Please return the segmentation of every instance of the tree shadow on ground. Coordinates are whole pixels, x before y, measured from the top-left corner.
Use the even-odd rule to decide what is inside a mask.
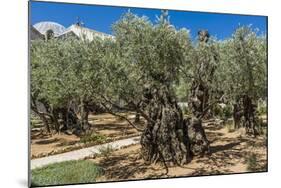
[[[233,134],[225,132],[225,130],[219,131],[225,127],[213,124],[209,126],[205,127],[207,137],[210,141],[210,154],[202,157],[195,156],[190,163],[180,167],[173,167],[173,173],[165,174],[165,169],[163,165],[146,165],[142,159],[135,157],[139,155],[139,150],[133,150],[116,155],[111,155],[108,159],[104,159],[99,162],[99,165],[105,169],[105,173],[104,177],[108,180],[144,179],[150,179],[170,177],[176,177],[208,175],[228,174],[235,173],[247,172],[246,165],[243,161],[247,155],[247,150],[249,149],[249,145],[258,144],[257,147],[263,146],[261,145],[258,140],[245,136],[241,136],[238,134]],[[266,159],[263,161],[259,160],[258,171],[266,171],[267,163]],[[175,170],[180,170],[179,175],[176,175]],[[257,158],[262,158],[262,156]],[[187,169],[186,171],[182,169]]]
[[[230,150],[231,149],[235,147],[236,146],[240,145],[242,143],[240,140],[239,142],[235,142],[222,145],[212,146],[210,148],[210,153],[211,155],[217,152]]]
[[[129,156],[125,154],[117,156],[112,156],[109,158],[104,158],[104,159],[100,161],[99,166],[102,166],[105,170],[106,168],[105,175],[106,177],[110,179],[115,179],[122,180],[130,178],[134,178],[136,174],[141,173],[145,173],[148,169],[153,170],[154,170],[151,166],[147,165],[144,165],[142,161],[138,160],[138,158],[134,158]]]
[[[116,138],[120,137],[120,132],[124,133],[121,135],[131,135],[136,134],[136,131],[124,130],[123,132],[121,131],[116,133],[112,133],[107,135],[109,137]]]
[[[72,146],[80,142],[78,141],[71,141],[61,140],[60,142],[55,145],[60,147],[64,146]]]
[[[51,135],[40,133],[42,132],[35,132],[37,133],[31,132],[31,138],[32,140],[41,139],[46,139],[51,137]]]
[[[209,132],[206,131],[207,136],[210,143],[211,144],[221,139],[221,138],[224,134],[223,133],[219,133]]]
[[[127,124],[119,123],[106,123],[104,124],[100,124],[94,125],[92,126],[93,130],[98,132],[100,131],[104,131],[108,130],[112,131],[121,132],[127,130],[127,131],[130,130],[136,130],[133,127],[126,123]],[[144,126],[141,124],[142,125],[137,125],[140,127]]]
[[[36,144],[40,144],[41,145],[54,143],[59,141],[59,139],[57,138],[53,138],[49,139],[41,140],[35,142]]]
[[[205,128],[205,131],[210,131],[214,132],[223,129],[221,128],[225,128],[221,125],[213,124],[207,124],[202,126]]]

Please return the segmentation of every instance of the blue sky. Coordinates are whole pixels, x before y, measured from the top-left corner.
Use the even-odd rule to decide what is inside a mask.
[[[109,6],[89,5],[70,4],[60,3],[39,2],[31,1],[31,24],[43,21],[53,21],[61,24],[66,27],[67,27],[76,22],[78,17],[84,22],[86,27],[99,31],[110,34],[112,33],[111,29],[111,25],[119,19],[121,15],[125,13],[130,9],[131,12],[141,16],[147,16],[152,22],[156,22],[156,16],[161,14],[161,10],[152,9],[116,7]],[[223,14],[207,13],[183,11],[178,11],[170,10],[169,13],[171,23],[179,29],[184,27],[190,30],[192,38],[195,38],[199,29],[207,29],[211,35],[216,37],[218,39],[224,39],[230,37],[234,30],[240,25],[247,25],[251,24],[253,28],[259,29],[259,34],[263,34],[266,33],[266,17],[262,16],[251,16],[239,15]]]

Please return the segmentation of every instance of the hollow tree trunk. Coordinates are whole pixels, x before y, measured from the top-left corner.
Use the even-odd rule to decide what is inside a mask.
[[[144,103],[143,105],[150,119],[147,124],[146,128],[141,137],[142,153],[144,160],[150,163],[161,161],[168,164],[173,165],[181,165],[190,161],[193,154],[198,154],[193,152],[193,147],[198,143],[198,145],[203,145],[204,142],[197,142],[196,138],[200,137],[196,134],[202,134],[197,132],[198,128],[196,128],[202,124],[194,126],[191,123],[183,118],[182,112],[177,103],[174,96],[171,95],[171,92],[167,86],[163,86],[159,88],[153,87],[146,89],[144,96]],[[191,144],[189,136],[189,129],[194,132],[194,136]]]

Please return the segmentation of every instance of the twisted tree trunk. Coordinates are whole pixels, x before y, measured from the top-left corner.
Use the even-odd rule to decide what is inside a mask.
[[[243,103],[243,107],[244,125],[245,129],[246,127],[246,131],[247,133],[251,133],[255,136],[258,135],[258,132],[256,128],[256,124],[258,123],[256,118],[256,107],[253,103],[251,98],[247,95],[244,95],[242,99]]]
[[[58,108],[53,108],[51,111],[52,117],[51,115],[51,120],[54,126],[56,133],[60,133],[60,129],[59,116],[59,112]]]
[[[182,112],[177,103],[168,86],[162,86],[160,87],[153,87],[147,88],[144,97],[144,102],[142,106],[147,113],[150,119],[145,130],[141,136],[142,154],[144,160],[150,163],[161,161],[170,165],[181,165],[190,161],[192,156],[206,151],[208,147],[208,143],[203,129],[202,128],[200,123],[187,120],[183,118]]]
[[[188,119],[186,120],[186,124],[188,127],[188,135],[190,142],[190,149],[193,155],[197,155],[201,156],[210,152],[209,147],[210,144],[207,138],[204,130],[202,126],[202,122],[201,119],[195,118],[191,118],[193,119]]]
[[[242,127],[246,129],[246,133],[248,134],[252,134],[256,137],[259,133],[256,127],[256,126],[258,123],[258,119],[256,115],[256,105],[254,105],[252,98],[247,95],[242,95],[244,96],[239,96],[235,103],[233,107],[233,113],[234,125],[235,129]]]
[[[191,91],[190,101],[189,103],[192,109],[192,112],[195,117],[200,118],[204,116],[206,112],[205,111],[207,108],[209,100],[209,92],[207,87],[200,81],[193,81]]]
[[[233,106],[233,113],[234,127],[235,129],[239,129],[241,126],[241,121],[243,114],[243,110],[240,105],[238,100]]]

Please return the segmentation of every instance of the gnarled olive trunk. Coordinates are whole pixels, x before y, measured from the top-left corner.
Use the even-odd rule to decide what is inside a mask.
[[[56,132],[56,133],[60,133],[60,129],[59,116],[59,109],[57,108],[53,108],[51,112],[51,116],[52,114],[51,119],[53,126],[54,124],[54,128]]]
[[[190,100],[189,104],[192,110],[193,115],[198,118],[200,118],[204,116],[206,112],[204,111],[207,109],[207,105],[209,101],[209,93],[208,89],[203,83],[195,81],[193,81],[191,89],[191,93]]]
[[[233,113],[234,127],[235,129],[239,129],[241,126],[241,122],[243,114],[243,109],[239,103],[239,101],[237,101],[233,106]]]
[[[259,134],[257,130],[256,126],[258,123],[257,117],[256,114],[256,107],[253,102],[252,98],[247,95],[244,95],[239,97],[233,107],[233,113],[234,125],[235,129],[242,127],[246,129],[246,133],[251,134],[252,134],[255,136]]]
[[[81,121],[80,119],[81,123],[81,126],[84,131],[88,129],[89,129],[89,124],[88,120],[89,112],[86,106],[87,105],[83,105],[83,107],[81,109]]]
[[[242,99],[243,105],[243,112],[244,120],[243,124],[246,129],[247,134],[248,133],[252,133],[254,136],[258,135],[258,132],[256,128],[257,121],[256,116],[256,107],[253,103],[252,99],[247,95],[244,95]]]
[[[161,161],[173,165],[181,165],[190,161],[192,154],[198,154],[198,149],[193,149],[197,146],[207,144],[207,145],[201,148],[203,153],[208,147],[208,142],[199,140],[198,139],[206,138],[204,131],[201,126],[200,131],[203,131],[204,136],[200,137],[202,132],[198,132],[199,128],[196,128],[202,124],[195,124],[191,121],[184,119],[181,110],[177,104],[176,100],[168,86],[162,86],[160,87],[151,87],[146,89],[144,96],[144,103],[142,105],[150,119],[149,120],[146,128],[141,137],[142,153],[144,160],[151,163]],[[189,130],[191,134],[189,136]]]
[[[209,146],[210,144],[206,136],[204,129],[202,125],[202,120],[197,118],[192,118],[190,119],[186,119],[186,124],[188,128],[188,135],[190,143],[190,149],[192,154],[196,156],[197,155],[201,156],[209,153]]]

